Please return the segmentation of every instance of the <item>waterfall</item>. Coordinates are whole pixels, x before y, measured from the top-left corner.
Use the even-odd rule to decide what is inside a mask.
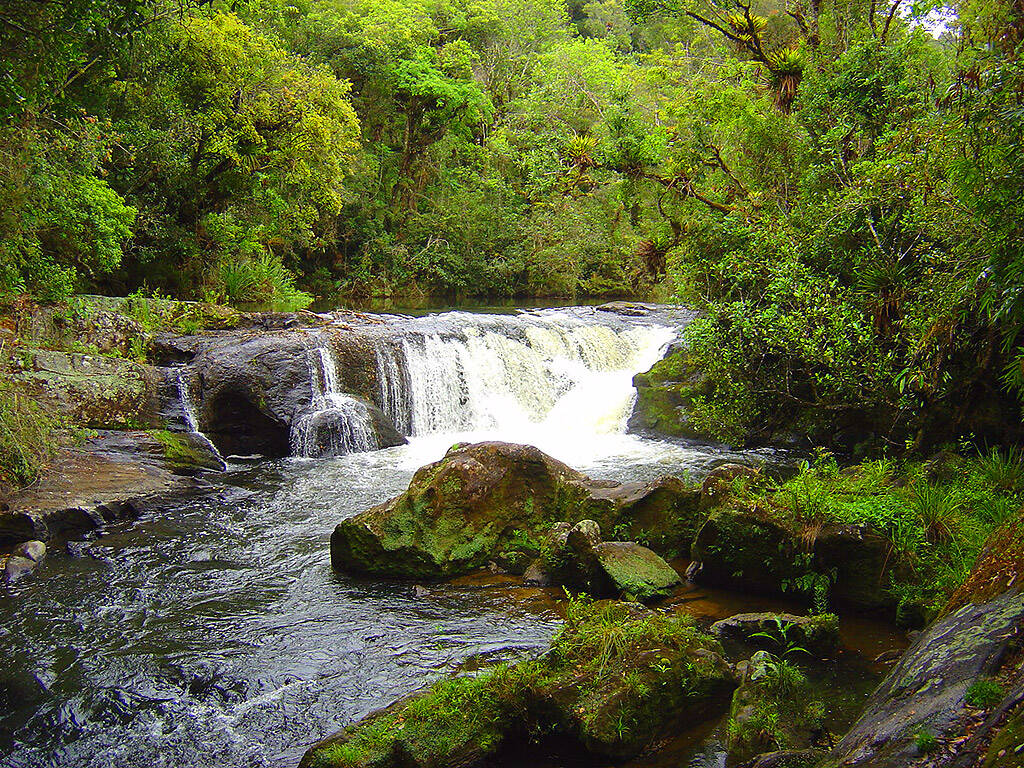
[[[189,433],[194,435],[209,449],[214,456],[223,461],[223,458],[214,443],[201,431],[197,412],[191,391],[183,373],[183,368],[174,369],[176,386],[182,414]]]
[[[307,360],[309,365],[312,396],[309,410],[293,423],[290,437],[291,455],[309,457],[339,456],[350,453],[376,450],[379,446],[371,414],[364,403],[340,390],[337,375],[337,361],[327,342],[321,338],[314,337],[316,343],[307,348]]]
[[[420,332],[407,331],[402,337],[378,342],[376,353],[381,408],[404,434],[415,436],[448,433],[490,433],[523,439],[541,429],[551,435],[560,432],[577,435],[623,433],[635,395],[631,376],[652,366],[675,335],[674,329],[652,325],[612,326],[565,317],[486,317],[454,313],[458,326]]]

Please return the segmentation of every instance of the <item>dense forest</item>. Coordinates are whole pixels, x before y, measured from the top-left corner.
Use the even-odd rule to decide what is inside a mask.
[[[806,412],[915,427],[915,414],[946,407],[955,426],[969,409],[1024,392],[1024,262],[1021,230],[1024,6],[1010,0],[967,0],[955,7],[868,0],[604,0],[241,0],[197,4],[164,0],[5,0],[0,15],[0,294],[56,302],[78,291],[301,307],[317,296],[331,300],[389,296],[526,297],[634,296],[681,300],[703,311],[690,330],[691,353],[711,382],[693,401],[694,418],[705,431],[738,441],[756,424]]]

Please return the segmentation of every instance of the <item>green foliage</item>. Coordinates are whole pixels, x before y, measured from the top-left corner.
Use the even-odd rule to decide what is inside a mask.
[[[919,754],[927,754],[937,749],[939,745],[938,740],[934,733],[926,729],[919,732],[915,737],[915,745]]]
[[[997,681],[989,678],[982,678],[971,684],[966,693],[965,699],[970,706],[981,708],[991,708],[1002,702],[1005,695],[1003,688]]]

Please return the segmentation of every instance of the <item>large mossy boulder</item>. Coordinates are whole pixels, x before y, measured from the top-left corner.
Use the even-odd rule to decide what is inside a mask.
[[[592,519],[605,531],[625,531],[654,516],[655,508],[667,517],[687,516],[688,522],[662,522],[662,530],[695,530],[699,525],[699,497],[679,482],[622,485],[596,482],[533,447],[497,442],[487,442],[452,448],[443,459],[417,470],[406,493],[339,523],[331,537],[331,565],[342,571],[411,578],[446,578],[486,566],[489,561],[531,548],[538,554],[553,523]],[[679,484],[675,505],[668,498],[669,488]],[[650,494],[658,494],[658,503],[645,504]]]
[[[693,424],[689,416],[689,409],[695,397],[705,392],[708,385],[706,377],[694,364],[686,348],[677,348],[656,363],[647,371],[634,376],[633,384],[637,391],[637,398],[627,426],[632,431],[703,440],[707,435]]]
[[[716,641],[695,629],[689,617],[650,612],[629,603],[571,604],[566,624],[547,655],[509,667],[499,667],[478,676],[450,679],[379,712],[308,750],[300,765],[306,768],[454,768],[492,760],[500,764],[504,753],[529,756],[532,743],[537,753],[549,755],[553,743],[575,756],[617,760],[635,756],[678,727],[690,727],[717,716],[726,709],[736,683]]]

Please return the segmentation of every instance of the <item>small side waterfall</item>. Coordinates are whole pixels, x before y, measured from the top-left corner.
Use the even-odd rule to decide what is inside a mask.
[[[364,403],[339,389],[337,374],[337,361],[327,342],[321,338],[315,337],[316,344],[307,349],[312,395],[310,409],[292,424],[290,439],[291,451],[293,456],[314,457],[338,456],[350,453],[376,450],[379,446],[371,414]]]
[[[607,325],[564,318],[481,317],[461,314],[459,327],[431,332],[407,332],[398,339],[381,340],[376,349],[380,405],[401,432],[414,436],[446,433],[489,432],[520,436],[542,429],[550,435],[560,431],[577,436],[623,432],[635,395],[631,376],[652,366],[676,333],[670,327],[643,325],[615,328]]]
[[[193,435],[205,445],[217,459],[224,460],[219,451],[212,441],[201,431],[194,399],[182,368],[174,369],[175,381],[182,414],[189,433]]]

